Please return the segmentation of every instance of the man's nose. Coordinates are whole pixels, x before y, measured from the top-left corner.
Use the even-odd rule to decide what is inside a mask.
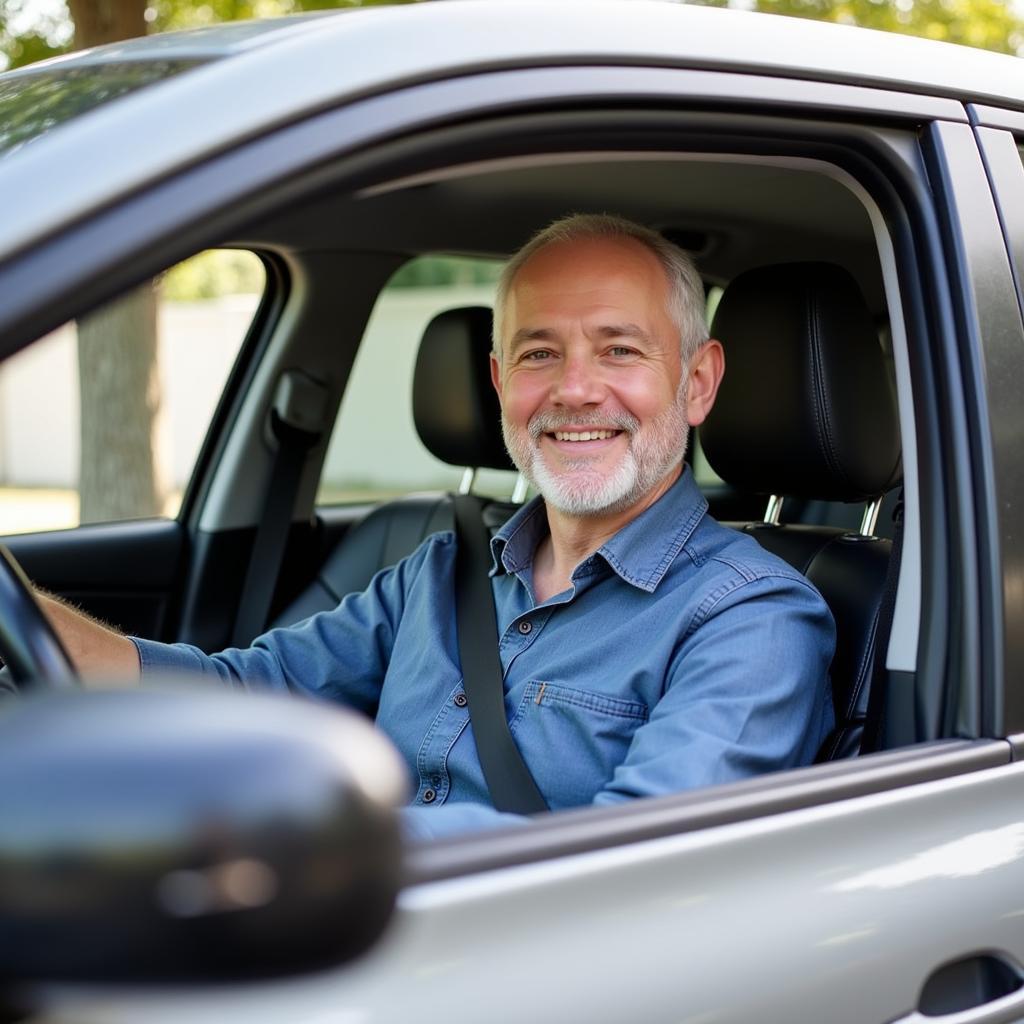
[[[600,367],[592,357],[586,354],[569,354],[563,360],[552,386],[550,398],[553,403],[572,406],[579,406],[600,404],[606,396],[606,387]]]

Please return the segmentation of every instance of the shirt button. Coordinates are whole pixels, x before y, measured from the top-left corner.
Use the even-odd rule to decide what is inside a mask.
[[[436,790],[428,788],[424,792],[422,798],[424,803],[427,804],[432,803],[436,798]]]
[[[524,620],[519,623],[518,628],[519,632],[524,636],[530,634],[534,625],[528,620]]]
[[[453,697],[453,702],[457,707],[464,708],[468,703],[468,699],[464,693],[460,692]]]

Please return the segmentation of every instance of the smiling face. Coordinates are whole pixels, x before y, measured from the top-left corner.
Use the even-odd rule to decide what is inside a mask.
[[[515,275],[506,300],[500,363],[492,358],[492,373],[501,398],[505,441],[514,462],[553,507],[575,517],[619,512],[653,502],[678,476],[688,434],[687,385],[681,358],[679,330],[668,315],[669,283],[662,265],[648,249],[635,240],[606,238],[550,244],[532,256]]]

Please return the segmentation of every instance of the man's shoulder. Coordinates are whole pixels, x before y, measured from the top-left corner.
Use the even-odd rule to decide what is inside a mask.
[[[456,544],[456,536],[454,530],[449,529],[429,534],[422,540],[416,548],[402,559],[398,564],[418,568],[430,566],[440,560],[447,562],[453,558]]]
[[[805,586],[817,594],[817,590],[803,574],[782,558],[761,545],[753,532],[749,532],[720,523],[707,514],[684,546],[684,554],[697,569],[708,575],[732,577],[738,582],[754,582],[759,580],[776,579]]]
[[[446,530],[429,534],[420,541],[414,549],[378,571],[373,581],[387,581],[388,586],[398,586],[403,590],[408,590],[416,580],[425,578],[429,579],[447,576],[453,570],[456,540],[454,531]]]
[[[745,616],[744,621],[775,630],[790,622],[803,624],[790,636],[792,642],[834,643],[834,626],[831,611],[820,592],[809,579],[785,560],[763,547],[752,533],[721,524],[705,515],[700,528],[694,532],[682,555],[688,560],[676,579],[688,581],[688,606],[695,607],[690,623],[690,632],[713,619],[721,620],[723,616]]]

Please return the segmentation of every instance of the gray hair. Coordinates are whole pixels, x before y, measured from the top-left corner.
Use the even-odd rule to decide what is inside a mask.
[[[679,331],[682,356],[685,365],[709,336],[706,320],[706,300],[702,281],[694,263],[688,253],[653,230],[622,217],[606,214],[575,214],[557,220],[533,236],[509,261],[499,278],[494,308],[492,343],[494,353],[501,361],[505,306],[514,278],[526,262],[540,250],[551,244],[602,239],[631,239],[640,243],[656,257],[666,273],[670,292],[667,312]]]

